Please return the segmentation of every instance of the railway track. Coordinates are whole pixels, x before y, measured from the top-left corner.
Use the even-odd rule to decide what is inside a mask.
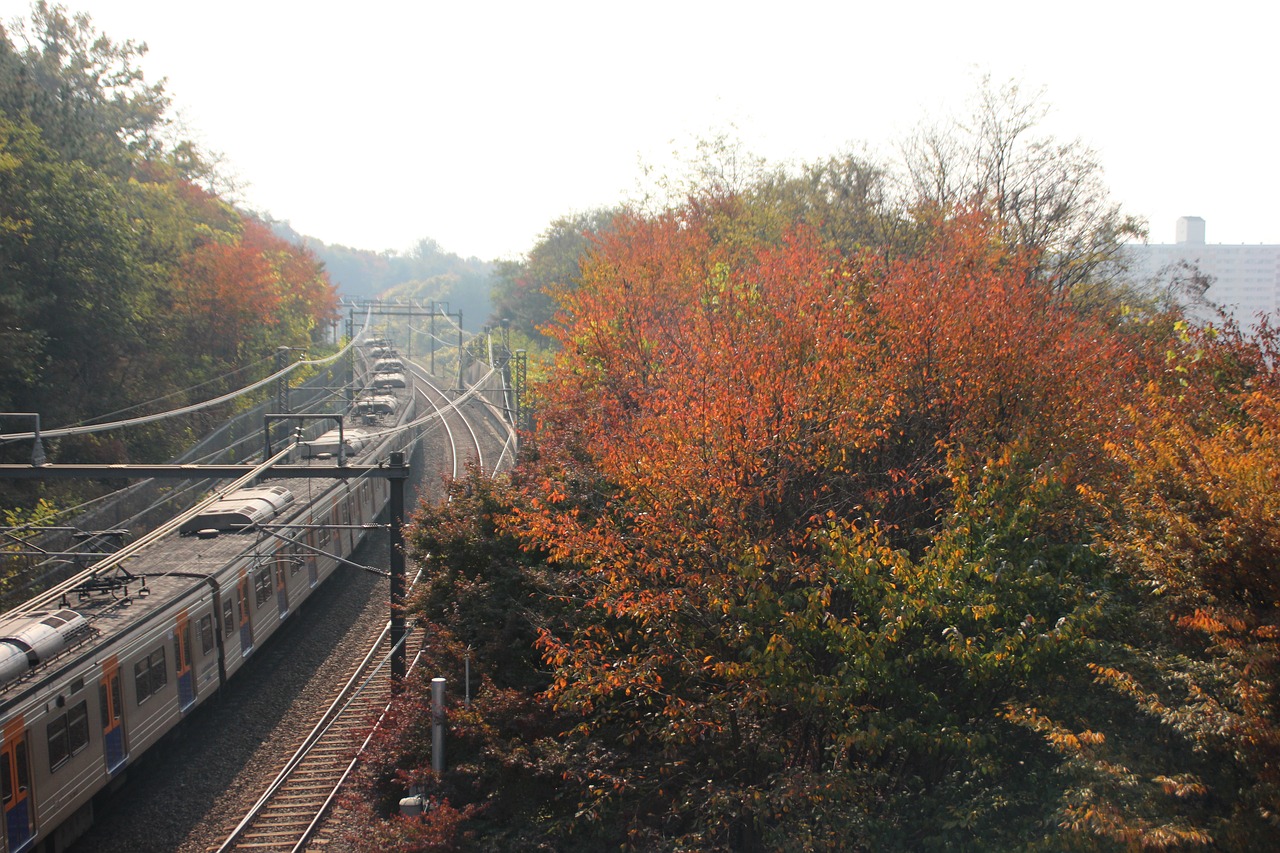
[[[415,373],[415,392],[421,401],[433,408],[443,429],[447,444],[442,461],[442,470],[448,471],[454,479],[462,476],[467,460],[473,460],[483,469],[485,465],[483,448],[479,438],[466,413],[430,375],[411,362],[409,366]]]
[[[389,629],[384,629],[319,720],[256,803],[244,815],[220,846],[210,846],[205,849],[225,853],[232,851],[298,851],[320,848],[328,843],[326,820],[338,793],[359,760],[359,753],[368,738],[372,720],[380,719],[392,698],[389,670]],[[484,471],[486,447],[493,458],[503,457],[504,437],[482,424],[479,428],[473,424],[480,401],[460,404],[418,367],[415,383],[420,399],[436,411],[443,436],[440,470],[461,477],[467,462],[472,460]],[[409,631],[407,637],[410,644],[421,642],[419,632]],[[413,645],[405,651],[412,662],[419,651]]]
[[[323,824],[341,788],[358,761],[360,751],[368,741],[371,721],[379,720],[393,698],[390,674],[390,630],[387,626],[301,745],[255,804],[220,846],[208,848],[219,853],[234,851],[301,851],[327,843]],[[405,639],[416,646],[416,632],[409,632]],[[416,660],[417,647],[406,649],[411,660]]]

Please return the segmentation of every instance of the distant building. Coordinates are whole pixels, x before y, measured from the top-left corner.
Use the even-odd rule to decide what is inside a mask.
[[[1169,272],[1185,262],[1214,279],[1205,296],[1211,303],[1221,306],[1244,328],[1256,326],[1259,314],[1269,314],[1273,320],[1280,319],[1280,244],[1245,245],[1206,244],[1205,220],[1199,217],[1182,217],[1177,221],[1176,242],[1172,244],[1131,245],[1129,249],[1133,264],[1132,272],[1135,281],[1168,282]]]

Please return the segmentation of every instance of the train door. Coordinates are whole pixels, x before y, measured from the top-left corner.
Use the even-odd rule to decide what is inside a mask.
[[[290,559],[290,555],[287,547],[282,547],[276,552],[275,561],[276,589],[279,617],[283,620],[289,613],[288,591],[286,583],[287,569]]]
[[[307,579],[311,581],[311,588],[320,582],[320,554],[329,552],[329,528],[323,525],[316,525],[313,518],[311,529],[307,531]]]
[[[195,681],[192,666],[191,628],[187,610],[183,609],[177,616],[174,637],[174,651],[180,709],[184,712],[194,705],[196,697]]]
[[[349,554],[354,550],[355,530],[351,528],[351,511],[352,495],[348,488],[340,499],[339,510],[339,526],[341,541],[346,542],[346,547],[342,549],[342,553]]]
[[[20,716],[5,723],[3,734],[3,740],[0,744],[0,790],[5,818],[7,849],[11,853],[19,853],[29,845],[35,834],[35,818],[30,781],[31,777],[24,721]]]
[[[253,649],[253,628],[252,624],[249,594],[249,579],[247,573],[242,573],[237,584],[238,615],[241,637],[242,656],[247,656]]]
[[[106,767],[109,774],[114,776],[123,768],[127,755],[127,750],[123,718],[123,698],[118,658],[113,654],[104,661],[102,676],[99,685],[99,695]]]
[[[343,544],[343,539],[347,531],[343,528],[341,518],[341,510],[344,505],[342,500],[339,496],[333,504],[329,516],[329,523],[332,528],[334,541],[332,549],[328,549],[330,553],[341,556],[346,553]]]
[[[318,581],[318,564],[316,551],[317,543],[316,531],[313,526],[306,531],[306,550],[305,557],[308,573],[309,586],[314,588]]]

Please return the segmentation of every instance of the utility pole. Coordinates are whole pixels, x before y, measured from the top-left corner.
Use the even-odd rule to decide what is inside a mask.
[[[458,322],[458,362],[457,387],[459,396],[464,393],[463,376],[463,342],[462,311],[457,312]]]
[[[514,366],[512,384],[514,389],[515,401],[514,424],[518,430],[528,430],[530,426],[525,395],[525,388],[527,368],[527,356],[525,350],[519,350],[514,353]]]
[[[430,316],[430,373],[434,378],[435,372],[435,355],[436,345],[435,326],[436,304],[433,300]]]
[[[287,376],[282,375],[277,378],[277,413],[289,413],[288,386]],[[275,358],[275,372],[281,372],[287,367],[291,348],[286,346],[277,347]]]

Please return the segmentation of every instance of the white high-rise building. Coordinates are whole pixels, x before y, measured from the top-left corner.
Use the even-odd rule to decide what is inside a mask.
[[[1161,283],[1168,282],[1169,272],[1182,264],[1190,264],[1213,279],[1205,297],[1211,302],[1221,306],[1244,328],[1256,327],[1259,314],[1269,314],[1273,322],[1280,321],[1280,245],[1271,244],[1251,245],[1210,244],[1205,241],[1205,221],[1199,217],[1183,217],[1178,220],[1175,243],[1135,245],[1129,247],[1133,265],[1134,281],[1143,282],[1155,279]]]

